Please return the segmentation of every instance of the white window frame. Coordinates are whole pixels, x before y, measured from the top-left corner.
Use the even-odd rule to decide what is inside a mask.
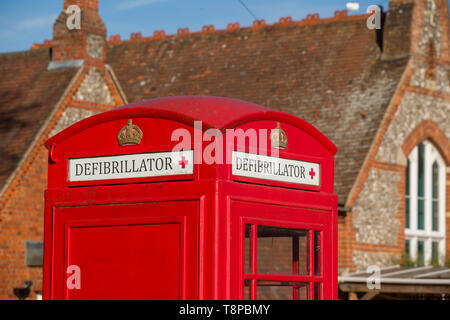
[[[415,147],[408,158],[410,162],[409,173],[409,228],[405,227],[405,240],[409,240],[409,255],[413,261],[417,261],[418,253],[418,241],[424,241],[424,261],[425,265],[430,265],[432,258],[432,242],[438,242],[438,249],[439,263],[444,265],[445,251],[445,245],[446,225],[445,221],[446,181],[446,168],[444,160],[435,147],[429,140],[423,140],[425,160],[424,165],[424,184],[425,190],[424,195],[425,199],[424,226],[424,230],[417,230],[418,219],[418,146]],[[439,172],[439,179],[438,186],[439,190],[438,221],[438,231],[432,231],[432,167],[435,161],[437,161]]]

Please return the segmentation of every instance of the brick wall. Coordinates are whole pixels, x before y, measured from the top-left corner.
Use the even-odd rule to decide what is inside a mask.
[[[349,273],[352,269],[353,264],[352,257],[352,245],[354,237],[352,227],[352,212],[350,211],[343,215],[338,216],[338,266],[339,274],[344,274]]]
[[[43,213],[44,207],[43,192],[46,186],[47,164],[47,152],[43,146],[34,150],[24,165],[21,173],[13,182],[4,195],[8,199],[1,211],[0,215],[1,219],[0,228],[0,299],[14,299],[13,288],[18,287],[22,287],[25,280],[31,280],[35,283],[32,288],[33,292],[31,298],[35,297],[34,290],[42,290],[42,268],[38,267],[26,267],[25,262],[25,240],[30,240],[43,241]]]

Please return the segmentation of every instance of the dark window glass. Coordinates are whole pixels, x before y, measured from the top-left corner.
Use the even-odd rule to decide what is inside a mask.
[[[309,233],[305,230],[301,230],[303,231],[292,238],[293,242],[293,262],[294,260],[293,272],[294,274],[305,275],[309,275]]]
[[[425,189],[424,182],[424,168],[425,158],[424,149],[424,145],[422,142],[418,147],[418,196],[423,198]]]
[[[433,200],[432,203],[432,230],[434,231],[438,231],[439,229],[439,203],[437,200]]]
[[[432,168],[432,230],[434,231],[438,231],[439,229],[439,168],[437,162],[438,161],[435,161]]]
[[[410,228],[410,208],[409,204],[410,200],[408,196],[405,200],[405,224],[406,228]]]
[[[425,209],[424,196],[425,190],[424,173],[425,155],[424,150],[425,146],[422,142],[418,147],[418,214],[417,229],[424,230],[424,213]]]
[[[294,283],[294,298],[296,298],[296,300],[308,300],[309,298],[309,284],[307,283]]]
[[[314,234],[314,275],[319,276],[321,275],[321,235],[320,231],[315,231]]]
[[[287,281],[277,281],[257,280],[257,300],[291,300],[293,299],[304,300],[308,299],[308,283],[295,282]]]
[[[315,283],[314,286],[314,300],[320,300],[321,298],[321,283]]]
[[[252,280],[246,279],[244,281],[244,300],[251,300],[251,286]]]
[[[417,262],[419,266],[424,266],[425,263],[424,258],[424,241],[418,241],[418,247]]]
[[[252,254],[251,250],[252,246],[252,226],[250,225],[245,225],[245,246],[244,250],[245,260],[245,267],[244,272],[247,273],[251,273],[252,271]]]
[[[425,207],[424,209],[425,201],[422,199],[418,199],[418,219],[417,228],[420,230],[424,230],[424,213]]]
[[[410,192],[410,172],[409,174],[410,168],[410,161],[408,158],[406,172],[406,177],[405,194],[407,196],[409,196]]]
[[[437,162],[436,160],[433,164],[432,169],[432,195],[433,199],[438,199],[439,195],[439,167]]]
[[[264,226],[257,226],[257,274],[297,274],[304,275],[308,274],[308,234],[307,230],[300,230],[274,227]]]
[[[410,241],[411,240],[407,239],[405,241],[405,252],[409,257],[410,253]]]
[[[438,242],[434,242],[433,240],[432,245],[432,263],[434,264],[438,264],[439,262],[439,257]]]

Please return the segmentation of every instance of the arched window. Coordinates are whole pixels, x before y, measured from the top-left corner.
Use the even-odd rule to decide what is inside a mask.
[[[405,195],[405,246],[406,252],[411,259],[421,265],[427,265],[433,263],[443,263],[445,252],[445,165],[443,160],[438,151],[431,142],[425,140],[413,149],[408,159],[406,172]]]

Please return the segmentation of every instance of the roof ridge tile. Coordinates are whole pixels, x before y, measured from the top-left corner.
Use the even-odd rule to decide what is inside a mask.
[[[158,40],[167,37],[175,37],[179,38],[191,35],[205,35],[216,32],[233,32],[245,29],[248,29],[254,31],[258,31],[267,27],[308,26],[335,22],[361,20],[366,19],[369,14],[349,15],[347,10],[336,10],[333,17],[321,18],[318,13],[308,14],[303,20],[295,20],[290,16],[282,17],[276,22],[272,24],[267,24],[265,20],[266,19],[254,20],[252,26],[241,27],[239,22],[228,23],[226,29],[215,29],[214,24],[204,25],[200,31],[190,31],[189,28],[179,28],[176,34],[167,35],[165,30],[155,30],[152,36],[145,36],[144,38],[140,32],[135,33],[131,33],[129,40],[121,40],[120,35],[112,35],[111,34],[107,44],[117,44],[138,41]],[[140,36],[136,36],[136,34],[140,34]]]
[[[41,44],[37,43],[33,43],[30,49],[33,50],[44,48],[51,48],[52,46],[52,41],[47,39]]]

